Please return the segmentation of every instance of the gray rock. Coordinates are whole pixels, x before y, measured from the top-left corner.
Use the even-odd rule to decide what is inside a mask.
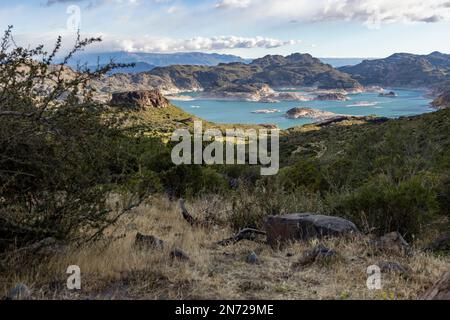
[[[15,287],[10,290],[5,298],[7,300],[26,300],[30,298],[31,292],[29,288],[24,284],[22,283],[18,283]]]
[[[181,249],[175,248],[170,253],[170,255],[171,259],[175,260],[186,261],[190,260],[189,256],[183,251]]]
[[[381,272],[389,273],[393,272],[395,273],[399,273],[405,276],[409,276],[410,272],[410,269],[396,262],[385,261],[381,261],[376,263],[377,266],[380,267]]]
[[[398,252],[410,254],[411,249],[409,245],[399,232],[392,232],[386,234],[373,242],[377,250],[388,252]]]
[[[136,247],[142,250],[143,249],[151,249],[162,250],[164,247],[164,242],[161,240],[151,235],[144,235],[140,233],[137,233],[135,240],[135,247]]]
[[[423,294],[420,297],[421,300],[450,300],[450,271],[448,271],[430,288]]]
[[[123,107],[130,109],[141,110],[145,110],[153,108],[164,108],[168,107],[171,103],[159,92],[161,91],[154,89],[156,90],[148,90],[134,91],[113,93],[111,98],[110,105]]]
[[[345,219],[339,217],[320,215],[308,213],[304,213],[300,214],[292,214],[280,216],[272,216],[268,217],[265,224],[265,228],[267,235],[267,242],[273,247],[291,241],[306,241],[312,238],[320,238],[328,236],[341,236],[353,233],[359,233],[358,228],[351,222]]]
[[[255,252],[250,252],[247,256],[246,258],[246,262],[250,264],[261,264],[261,262],[258,256]]]
[[[319,245],[310,250],[306,251],[303,256],[299,259],[299,261],[293,264],[293,268],[305,267],[317,261],[323,261],[334,257],[338,254],[334,250],[327,248],[321,244],[319,244]]]

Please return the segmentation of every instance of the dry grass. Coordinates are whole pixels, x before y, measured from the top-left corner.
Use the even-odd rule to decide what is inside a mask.
[[[337,251],[339,255],[335,259],[294,270],[292,266],[304,252],[319,242],[295,243],[279,251],[275,251],[263,244],[246,241],[227,247],[215,246],[215,242],[231,235],[231,231],[225,227],[213,226],[206,228],[193,228],[181,218],[177,204],[166,199],[156,198],[132,212],[110,230],[107,240],[82,248],[70,248],[59,254],[39,259],[34,258],[31,263],[16,263],[23,266],[13,268],[1,275],[0,296],[19,281],[27,284],[32,290],[34,299],[386,299],[414,299],[435,281],[449,266],[448,258],[440,258],[415,250],[413,256],[393,255],[374,255],[365,238],[343,239],[333,239],[321,241],[324,245]],[[413,270],[408,278],[397,274],[382,274],[383,290],[368,290],[366,286],[366,268],[378,261],[397,261]],[[137,250],[132,247],[137,232],[153,235],[165,241],[165,250]],[[69,265],[79,265],[82,273],[82,290],[74,292],[66,289],[66,270]],[[206,202],[213,203],[214,210],[225,212],[227,204],[210,199],[203,199],[189,206],[192,212],[205,212],[212,209]],[[183,249],[191,257],[189,262],[172,261],[169,256],[170,250],[175,247]],[[245,260],[247,254],[254,250],[263,262],[259,265],[249,265]]]

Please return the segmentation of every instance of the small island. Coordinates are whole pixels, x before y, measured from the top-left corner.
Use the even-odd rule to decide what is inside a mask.
[[[335,92],[333,93],[329,93],[320,95],[315,98],[315,100],[320,101],[345,101],[349,100],[349,99],[346,94]]]
[[[286,112],[286,118],[291,119],[297,119],[302,118],[320,120],[324,120],[332,118],[336,116],[337,116],[337,114],[330,112],[315,109],[309,108],[301,108],[297,107],[291,109]]]
[[[382,97],[393,98],[397,97],[397,94],[393,91],[389,91],[391,92],[383,92],[379,94],[379,97]]]

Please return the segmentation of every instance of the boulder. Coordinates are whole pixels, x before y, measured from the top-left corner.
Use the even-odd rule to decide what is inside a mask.
[[[377,250],[385,252],[398,253],[404,253],[409,254],[411,250],[409,245],[399,232],[392,232],[386,234],[373,242]]]
[[[291,241],[305,241],[314,238],[321,238],[327,236],[341,236],[352,233],[359,233],[358,228],[350,221],[339,217],[322,215],[307,213],[300,213],[296,214],[292,214],[279,216],[269,216],[266,221],[265,226],[267,237],[267,242],[273,247]]]
[[[261,262],[258,256],[255,252],[250,252],[247,256],[246,258],[246,262],[249,264],[258,264],[258,266]]]
[[[406,277],[410,275],[411,271],[409,268],[402,265],[396,262],[386,261],[381,261],[376,263],[376,265],[380,268],[381,272],[390,273],[398,273]]]
[[[135,110],[145,110],[151,108],[164,108],[169,106],[170,104],[169,100],[162,95],[159,90],[142,90],[140,91],[133,91],[117,93],[113,93],[112,98],[110,104],[113,106],[117,106]]]
[[[18,283],[16,286],[11,289],[10,290],[7,295],[4,299],[7,300],[26,300],[30,298],[31,292],[29,288],[26,285],[22,283]]]
[[[450,300],[450,271],[448,271],[430,288],[423,294],[421,295],[419,299],[424,300]]]
[[[175,248],[170,253],[170,258],[173,260],[187,261],[190,260],[189,256],[183,251],[181,249]]]
[[[336,256],[338,254],[334,250],[327,248],[320,244],[319,245],[310,250],[306,251],[303,256],[299,259],[299,261],[293,264],[293,268],[296,269],[300,267],[304,267],[309,265],[317,261],[321,261],[329,259]]]
[[[155,249],[160,250],[164,248],[164,242],[161,240],[151,235],[144,235],[140,233],[137,233],[134,244],[136,248],[143,249]]]
[[[393,98],[397,97],[397,94],[395,92],[391,91],[389,92],[384,92],[379,94],[379,97],[384,97]]]

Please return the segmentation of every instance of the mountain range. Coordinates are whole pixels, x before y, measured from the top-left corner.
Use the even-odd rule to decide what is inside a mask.
[[[104,65],[108,63],[112,60],[117,63],[135,63],[137,67],[133,68],[119,69],[115,72],[133,73],[137,73],[151,70],[156,67],[161,67],[173,65],[199,65],[214,66],[223,63],[239,62],[246,63],[251,62],[251,60],[244,59],[238,56],[232,55],[212,53],[191,52],[189,53],[169,53],[165,54],[161,53],[144,53],[140,52],[136,53],[121,51],[116,52],[96,53],[78,53],[73,59],[71,67],[75,67],[79,64],[84,64],[90,67],[94,67],[99,64]]]
[[[349,75],[334,68],[309,54],[301,54],[297,53],[285,57],[280,55],[268,55],[262,58],[254,60],[250,63],[237,62],[229,63],[221,63],[217,66],[181,65],[175,65],[164,67],[156,67],[150,71],[137,74],[117,74],[108,78],[107,83],[101,84],[102,90],[119,91],[125,87],[135,90],[151,87],[160,89],[164,92],[201,91],[229,91],[236,92],[245,88],[246,92],[259,91],[264,84],[274,88],[289,87],[315,86],[322,89],[332,89],[357,90],[361,88],[360,84]]]
[[[438,52],[434,52],[428,55],[418,55],[406,53],[396,53],[384,59],[365,60],[361,63],[354,66],[345,66],[338,69],[341,71],[349,74],[356,80],[365,85],[375,85],[395,87],[430,87],[442,84],[450,79],[450,55]]]
[[[234,55],[211,53],[190,52],[186,53],[136,53],[121,51],[116,52],[96,53],[79,53],[74,58],[71,67],[75,67],[79,64],[86,64],[89,68],[94,68],[99,64],[104,65],[112,60],[119,63],[134,63],[136,67],[128,68],[119,68],[110,74],[121,73],[136,73],[149,71],[157,67],[163,67],[173,65],[198,65],[215,66],[221,63],[231,63],[236,62],[247,63],[251,63],[254,59],[247,59]],[[324,63],[329,64],[336,68],[346,66],[352,66],[360,63],[365,59],[361,58],[318,58]]]

